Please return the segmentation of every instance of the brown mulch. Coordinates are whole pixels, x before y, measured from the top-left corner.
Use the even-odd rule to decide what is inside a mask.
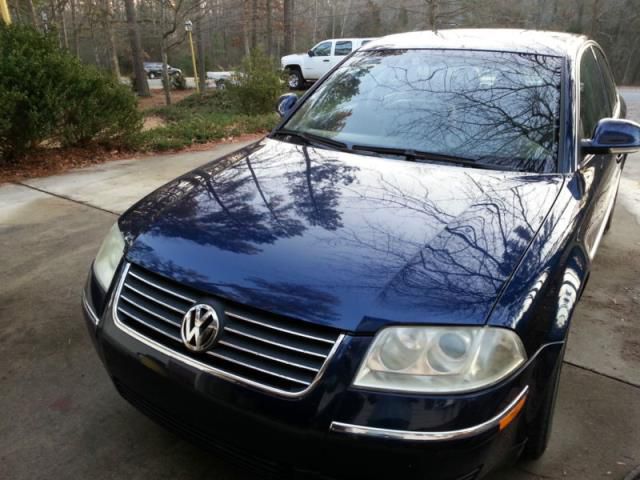
[[[260,139],[265,133],[258,133],[225,138],[220,141],[193,145],[185,149],[162,152],[135,152],[123,150],[114,150],[96,146],[84,148],[43,148],[21,159],[19,163],[13,164],[6,164],[0,163],[0,184],[7,182],[15,182],[32,178],[48,176],[63,173],[70,170],[111,161],[135,157],[141,159],[152,156],[170,154],[178,152],[204,151],[221,144],[254,140]]]
[[[164,90],[154,90],[156,89],[150,91],[151,95],[150,97],[138,97],[138,106],[139,110],[144,111],[153,108],[165,106]],[[172,103],[176,103],[196,92],[194,89],[187,89],[185,90],[172,90],[171,95]]]

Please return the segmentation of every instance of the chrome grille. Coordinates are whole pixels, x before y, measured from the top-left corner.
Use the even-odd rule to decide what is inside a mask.
[[[183,316],[191,306],[209,295],[192,289],[129,263],[125,268],[116,295],[115,320],[120,328],[151,345],[205,370],[233,381],[245,383],[288,396],[297,396],[306,393],[321,375],[329,359],[339,344],[342,336],[335,330],[275,315],[223,301],[224,307],[223,329],[213,347],[205,353],[194,353],[187,349],[181,340],[180,329]]]

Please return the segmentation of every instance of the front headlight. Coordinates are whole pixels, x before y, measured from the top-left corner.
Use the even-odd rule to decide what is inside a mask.
[[[94,274],[97,280],[104,290],[108,290],[116,271],[118,265],[124,254],[125,242],[116,222],[112,227],[103,242],[98,252],[93,264]]]
[[[391,327],[383,330],[376,336],[356,376],[354,386],[393,391],[429,393],[449,393],[475,390],[495,383],[507,376],[526,361],[526,353],[518,335],[511,330],[489,327]]]

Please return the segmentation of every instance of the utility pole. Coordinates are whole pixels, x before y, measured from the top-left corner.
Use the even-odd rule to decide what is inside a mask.
[[[0,0],[0,15],[2,19],[6,25],[10,25],[12,23],[10,13],[8,7],[7,0]]]
[[[196,84],[196,92],[200,94],[200,88],[198,78],[196,59],[195,51],[192,37],[193,25],[192,21],[188,20],[184,23],[185,29],[188,35],[190,46],[195,84]]]

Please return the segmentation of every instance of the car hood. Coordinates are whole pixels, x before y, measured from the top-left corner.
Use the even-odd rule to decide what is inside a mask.
[[[394,160],[306,147],[267,139],[184,175],[142,200],[123,216],[119,223],[129,242],[127,260],[220,298],[302,320],[337,327],[347,331],[370,332],[390,323],[483,324],[500,293],[553,204],[563,181],[560,176],[511,173]]]

